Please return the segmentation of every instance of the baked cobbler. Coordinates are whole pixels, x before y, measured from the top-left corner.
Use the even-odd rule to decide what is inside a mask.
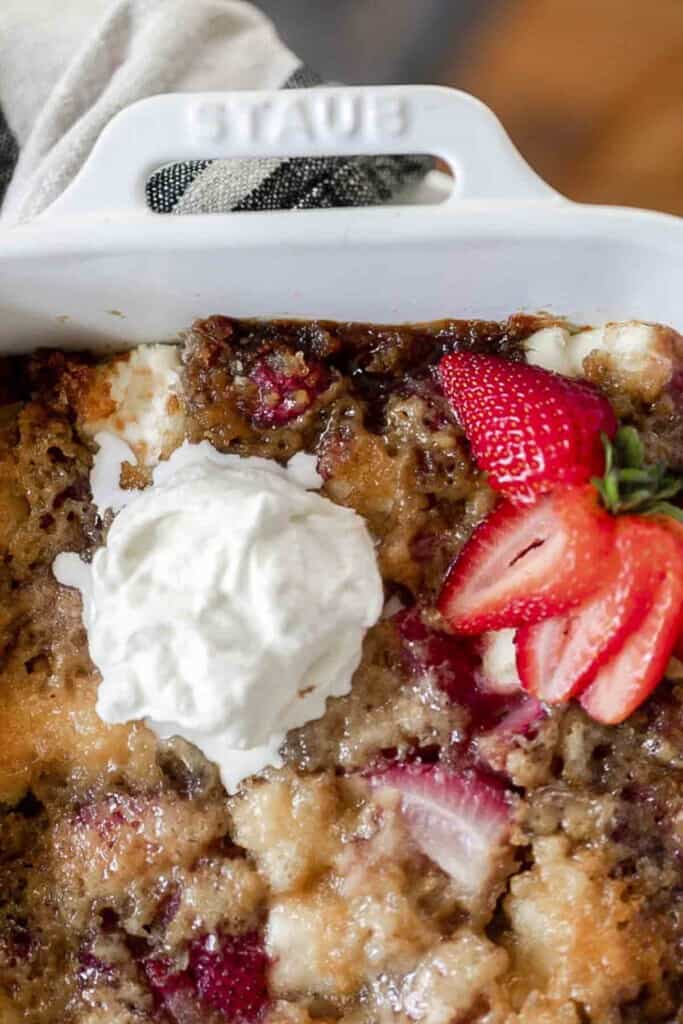
[[[179,345],[153,345],[110,357],[49,351],[0,361],[0,1020],[5,1024],[311,1024],[633,1024],[683,1021],[683,670],[675,655],[683,626],[683,531],[679,489],[683,463],[683,338],[668,328],[635,322],[582,330],[550,317],[513,316],[504,323],[449,321],[410,327],[239,321],[217,316],[196,323]],[[276,637],[262,617],[262,644],[250,617],[262,576],[274,581],[269,616],[284,615]],[[235,546],[248,588],[237,593],[220,539]],[[209,584],[238,609],[227,634],[220,607],[203,599]],[[244,563],[258,542],[261,561]]]

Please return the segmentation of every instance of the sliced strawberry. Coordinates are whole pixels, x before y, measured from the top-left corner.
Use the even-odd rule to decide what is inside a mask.
[[[581,484],[603,473],[604,461],[601,432],[612,438],[618,427],[610,403],[586,383],[567,379],[549,371],[493,356],[463,353],[444,356],[438,368],[443,388],[465,432],[478,466],[488,473],[489,484],[517,503],[530,503],[539,495],[561,485]]]
[[[640,550],[637,571],[648,596],[643,598],[645,609],[639,621],[611,657],[600,667],[592,682],[580,697],[581,704],[592,717],[605,724],[617,724],[630,715],[651,693],[661,680],[683,626],[683,549],[678,539],[659,523],[635,517],[623,517],[619,526],[638,534]]]
[[[629,633],[638,627],[648,607],[652,577],[649,547],[659,530],[656,524],[637,517],[619,517],[616,528],[615,545],[616,559],[606,565],[603,584],[597,592],[567,614],[518,629],[516,637],[518,671],[524,688],[547,703],[562,702],[579,693],[592,681],[599,669],[620,647]]]
[[[388,787],[399,791],[401,795],[401,810],[411,836],[421,851],[456,881],[466,900],[473,900],[482,894],[507,854],[511,813],[504,787],[475,771],[454,772],[437,765],[399,764],[372,778],[371,783],[376,790]]]
[[[590,485],[558,491],[544,497],[530,507],[521,508],[504,502],[477,528],[449,572],[438,600],[438,609],[455,632],[474,634],[531,623],[559,614],[578,604],[598,587],[613,554],[614,520],[599,506],[597,492]]]

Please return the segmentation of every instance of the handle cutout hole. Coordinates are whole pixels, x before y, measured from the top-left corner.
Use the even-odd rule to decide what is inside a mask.
[[[380,205],[435,205],[448,200],[453,187],[452,173],[446,164],[429,155],[364,155],[337,157],[267,158],[200,160],[166,164],[152,174],[146,184],[147,204],[154,213],[192,214],[353,207],[370,207]]]

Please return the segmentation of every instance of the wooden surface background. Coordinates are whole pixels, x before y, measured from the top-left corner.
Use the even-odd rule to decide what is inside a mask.
[[[467,61],[460,58],[444,69],[442,80],[471,90],[494,108],[521,150],[536,169],[559,190],[578,200],[643,206],[683,214],[683,0],[513,0],[473,29]]]
[[[256,0],[274,19],[285,40],[326,79],[353,83],[439,81],[471,90],[494,108],[529,161],[559,190],[579,200],[639,205],[683,214],[683,0]]]

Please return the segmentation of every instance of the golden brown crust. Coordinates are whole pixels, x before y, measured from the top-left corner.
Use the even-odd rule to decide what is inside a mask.
[[[283,749],[284,766],[248,781],[239,795],[229,799],[200,751],[180,740],[161,742],[141,724],[107,727],[94,712],[98,676],[88,658],[78,599],[51,576],[52,558],[63,549],[90,555],[103,533],[89,496],[90,440],[79,429],[85,401],[90,414],[108,408],[91,358],[52,353],[0,365],[0,1020],[28,1024],[131,1024],[174,1021],[151,994],[145,962],[160,955],[182,971],[190,943],[208,933],[262,934],[272,960],[266,1024],[412,1024],[635,1024],[676,1019],[683,979],[678,951],[683,940],[683,689],[667,684],[625,725],[610,729],[591,723],[579,708],[552,714],[531,737],[502,742],[493,732],[481,737],[477,755],[510,782],[515,815],[511,846],[483,900],[468,904],[451,878],[419,851],[397,806],[372,798],[365,769],[386,759],[422,758],[456,766],[476,721],[476,709],[445,694],[430,671],[414,671],[395,621],[383,620],[369,633],[351,694],[330,702],[325,717],[291,733]],[[469,459],[462,435],[434,382],[432,368],[443,352],[459,346],[520,357],[520,341],[542,321],[516,317],[501,325],[454,321],[408,329],[324,324],[256,324],[216,317],[196,325],[184,348],[184,383],[189,435],[241,453],[286,459],[301,449],[317,453],[327,496],[364,514],[376,538],[387,593],[426,604],[427,620],[439,625],[431,606],[447,565],[495,500]],[[679,450],[680,410],[671,391],[647,407],[594,367],[590,373],[669,456]],[[148,481],[131,467],[124,482],[137,487]],[[206,1009],[200,1019],[218,1024],[226,1018]],[[287,372],[296,382],[289,401]]]

